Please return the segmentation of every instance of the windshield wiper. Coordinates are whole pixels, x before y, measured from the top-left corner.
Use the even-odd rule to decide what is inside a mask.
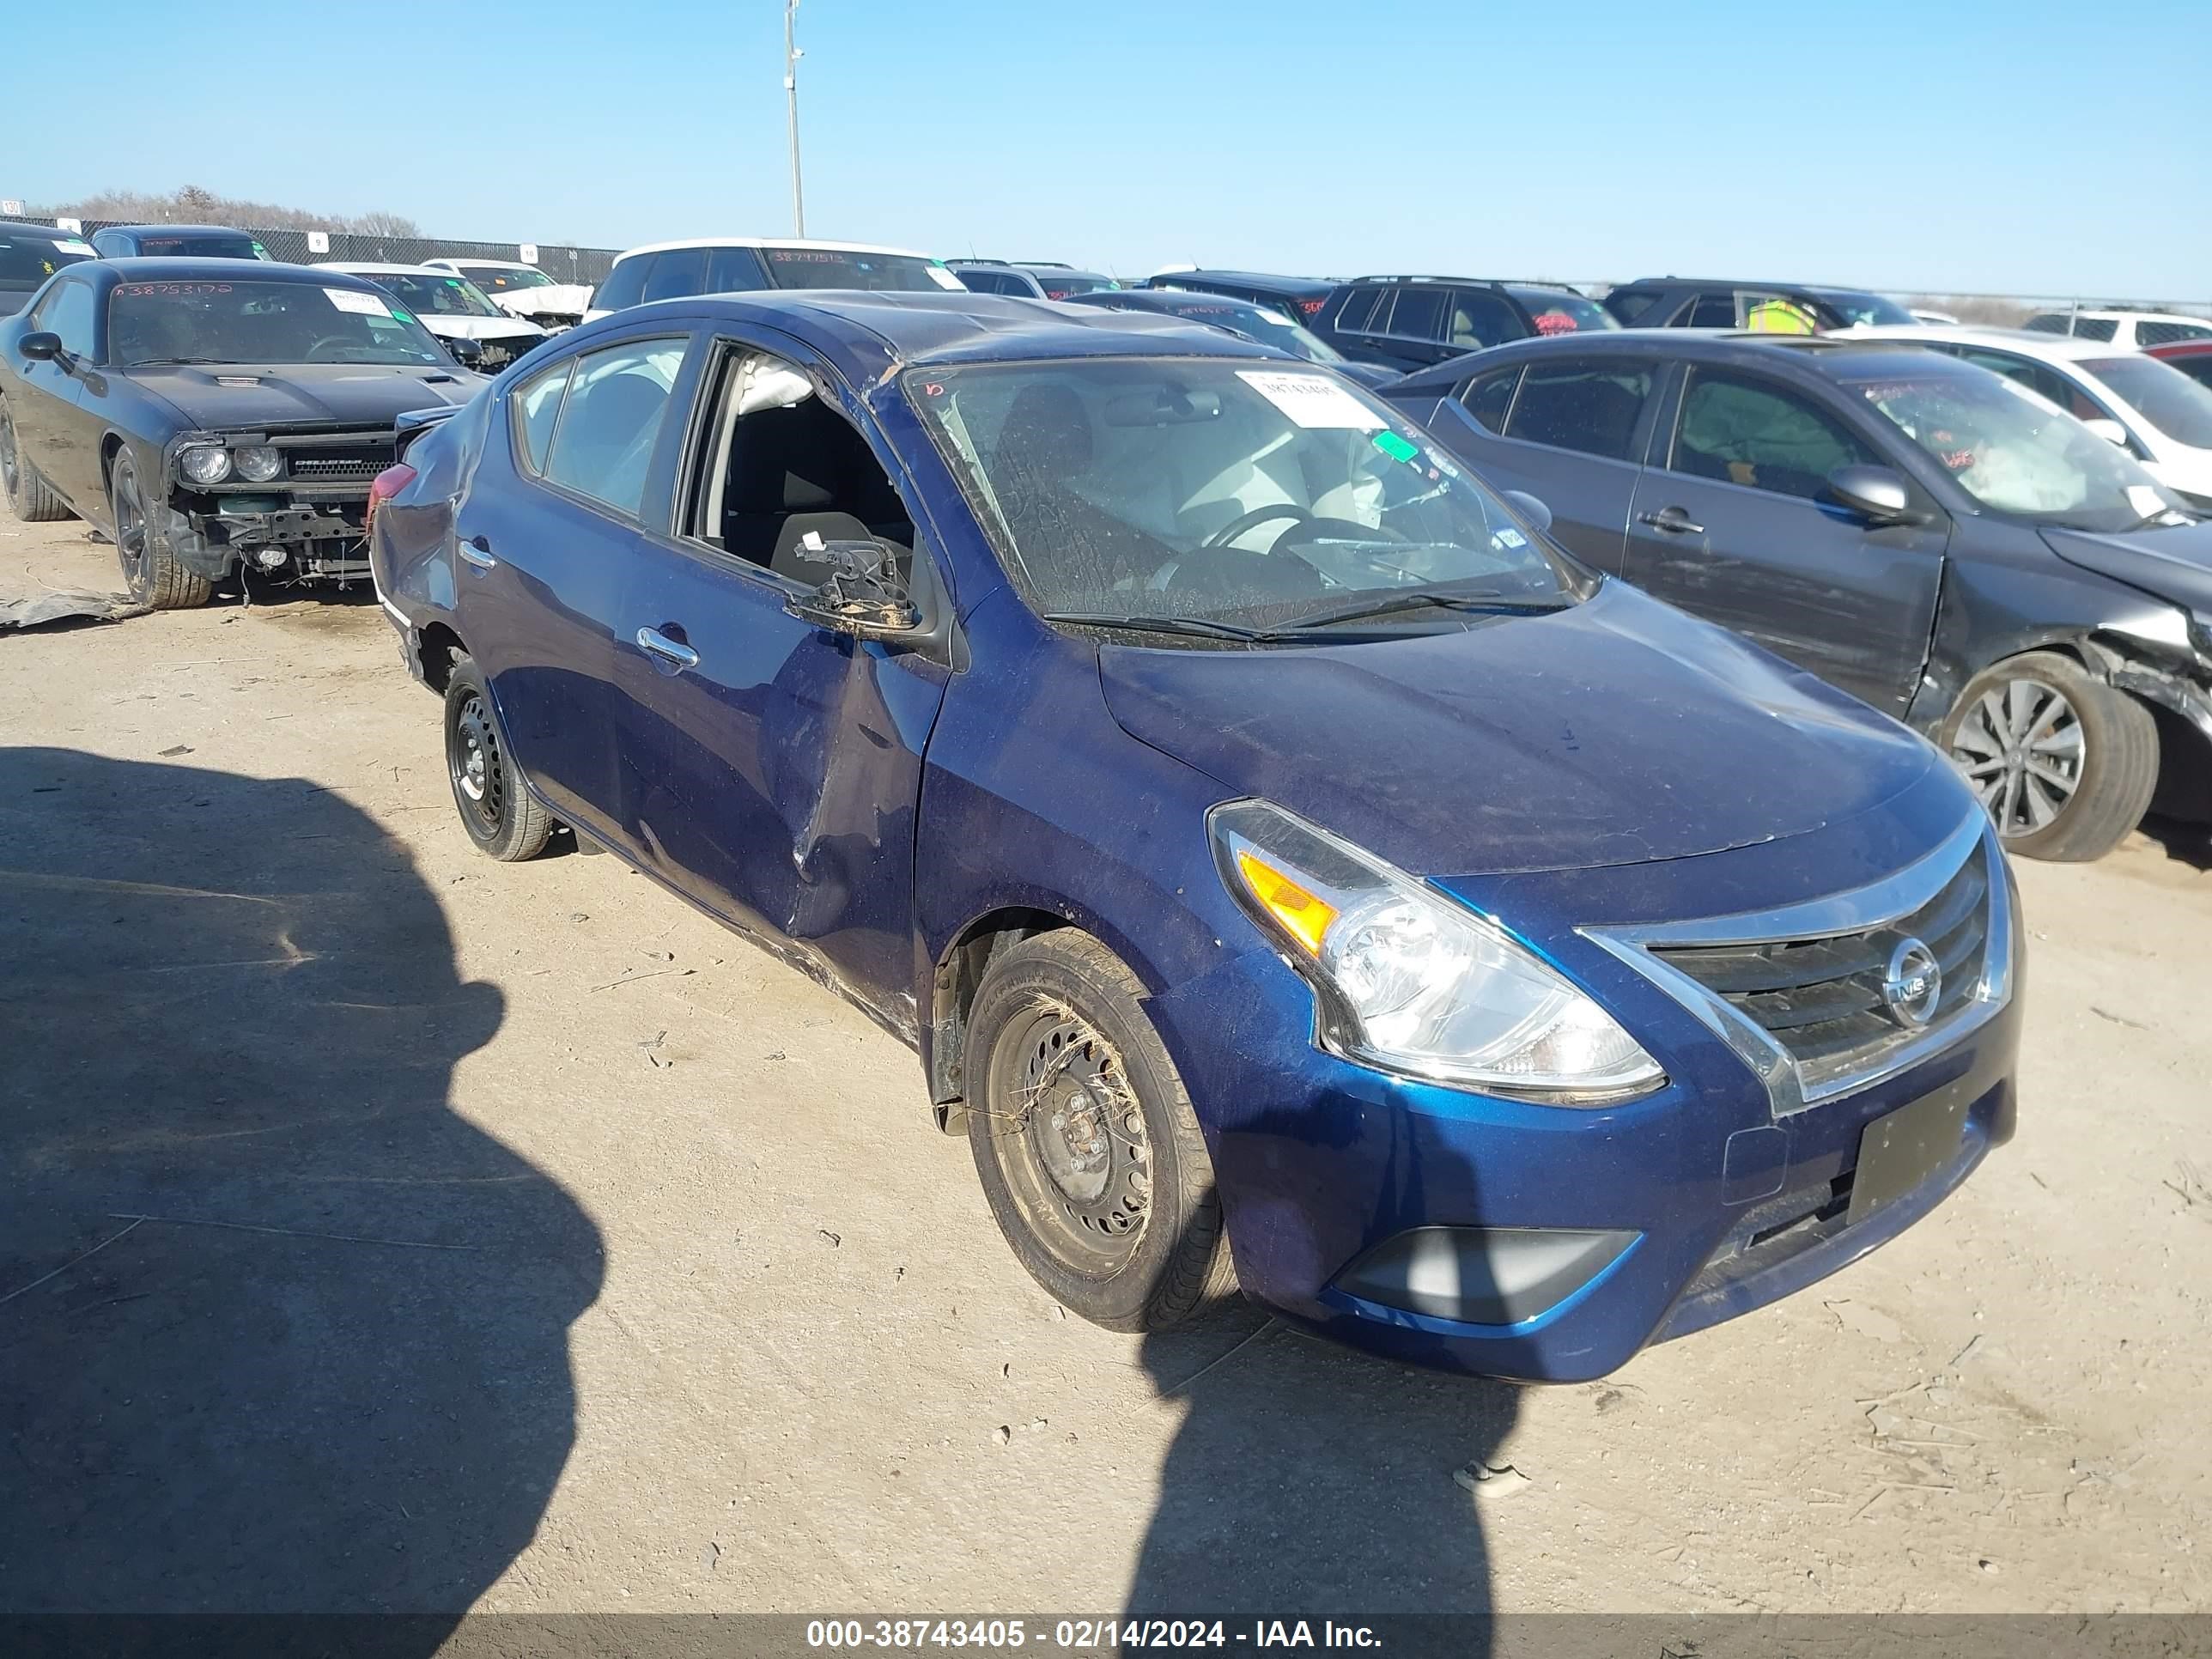
[[[1424,590],[1412,592],[1400,592],[1307,617],[1283,625],[1286,631],[1315,629],[1424,608],[1439,608],[1456,611],[1494,615],[1533,615],[1562,610],[1573,602],[1569,599],[1528,598],[1525,599],[1484,598]]]
[[[228,363],[232,360],[191,356],[176,356],[165,358],[136,360],[124,366],[129,368],[155,366],[195,366]]]
[[[1256,629],[1199,617],[1182,617],[1052,612],[1043,614],[1043,619],[1051,623],[1125,631],[1146,631],[1182,635],[1264,642],[1284,637],[1279,630]]]

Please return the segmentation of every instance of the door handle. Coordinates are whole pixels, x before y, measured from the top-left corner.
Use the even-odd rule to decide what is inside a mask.
[[[498,562],[491,554],[488,539],[481,534],[459,544],[458,552],[465,562],[480,569],[490,569],[495,568]]]
[[[1686,511],[1679,506],[1669,506],[1657,510],[1639,514],[1638,522],[1665,532],[1677,534],[1705,534],[1705,527],[1692,520]]]
[[[698,653],[682,642],[670,638],[658,629],[645,626],[638,629],[635,637],[637,645],[646,652],[681,669],[695,667],[700,659]]]

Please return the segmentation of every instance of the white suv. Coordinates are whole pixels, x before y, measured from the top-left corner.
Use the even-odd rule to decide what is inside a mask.
[[[2175,313],[2117,309],[2097,309],[2040,313],[2028,319],[2023,326],[2029,331],[2056,335],[2067,335],[2127,349],[2139,349],[2185,340],[2212,339],[2212,319]]]

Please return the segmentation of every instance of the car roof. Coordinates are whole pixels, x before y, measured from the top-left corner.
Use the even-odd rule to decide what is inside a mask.
[[[1178,277],[1218,280],[1256,286],[1273,285],[1289,290],[1302,289],[1326,292],[1339,285],[1330,279],[1228,269],[1194,267],[1177,267],[1152,273],[1145,282],[1170,284]]]
[[[13,234],[27,234],[52,240],[81,240],[85,239],[82,233],[29,222],[0,220],[0,232]]]
[[[1935,339],[1959,344],[1981,344],[2051,362],[2068,362],[2095,358],[2109,358],[2127,349],[2115,346],[2112,342],[2092,340],[2078,337],[1965,324],[1937,325],[1886,325],[1856,331],[1853,337],[1925,342]]]
[[[447,276],[451,274],[440,268],[412,264],[346,261],[320,261],[307,268],[321,270],[336,270],[360,275],[410,274]]]
[[[2212,338],[2199,337],[2157,344],[2145,349],[2147,354],[2160,358],[2202,356],[2212,352]]]
[[[1231,357],[1304,364],[1289,354],[1205,325],[1146,312],[967,292],[805,289],[670,299],[618,312],[562,337],[580,343],[643,323],[655,311],[780,327],[826,353],[855,385],[869,385],[888,372],[908,366],[1146,356]]]
[[[2080,316],[2097,319],[2177,322],[2204,326],[2212,325],[2212,317],[2172,312],[2121,307],[2081,307],[2046,310],[2036,313],[2039,316],[2061,317]]]
[[[118,231],[135,234],[221,234],[241,236],[252,240],[249,233],[234,227],[210,224],[155,224],[103,225],[100,231]]]
[[[1501,344],[1408,374],[1397,386],[1412,390],[1439,390],[1454,386],[1494,365],[1553,359],[1566,352],[1686,358],[1820,377],[1868,360],[1917,348],[1907,334],[1938,331],[1898,328],[1881,331],[1887,338],[1869,332],[1823,335],[1787,335],[1736,330],[1673,329],[1626,329],[1526,338]]]
[[[633,247],[618,255],[615,263],[643,254],[695,248],[734,247],[811,250],[887,255],[929,259],[933,256],[908,249],[861,243],[809,239],[787,239],[744,236],[719,236],[671,240]]]
[[[89,276],[111,271],[118,281],[140,282],[205,280],[294,281],[304,283],[341,283],[374,292],[373,285],[349,272],[320,267],[268,261],[243,262],[226,258],[167,256],[112,257],[88,262],[74,269]],[[242,264],[250,275],[241,276]]]
[[[1128,308],[1172,312],[1175,307],[1197,306],[1237,307],[1258,310],[1269,309],[1265,305],[1237,295],[1171,289],[1125,288],[1069,296],[1063,303],[1097,307],[1126,304]]]

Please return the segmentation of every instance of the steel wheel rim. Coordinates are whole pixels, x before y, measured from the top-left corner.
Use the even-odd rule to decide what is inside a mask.
[[[496,836],[503,822],[507,788],[496,733],[481,696],[471,695],[462,705],[453,723],[448,740],[449,774],[458,805],[478,838],[489,840]]]
[[[118,465],[115,473],[113,503],[116,520],[115,544],[125,575],[135,589],[144,586],[147,580],[147,524],[135,482],[135,471],[127,460]]]
[[[1091,1023],[1055,1001],[1039,997],[1001,1033],[991,1059],[994,1131],[1012,1142],[1003,1163],[1010,1191],[1032,1235],[1060,1266],[1087,1277],[1108,1277],[1126,1267],[1139,1248],[1152,1206],[1152,1160],[1143,1113],[1118,1050]]]
[[[2050,828],[2071,805],[2081,785],[2087,754],[2087,738],[2076,710],[2060,690],[2040,680],[2016,678],[1984,692],[1965,713],[1950,742],[1953,757],[2007,840],[2027,836]]]

